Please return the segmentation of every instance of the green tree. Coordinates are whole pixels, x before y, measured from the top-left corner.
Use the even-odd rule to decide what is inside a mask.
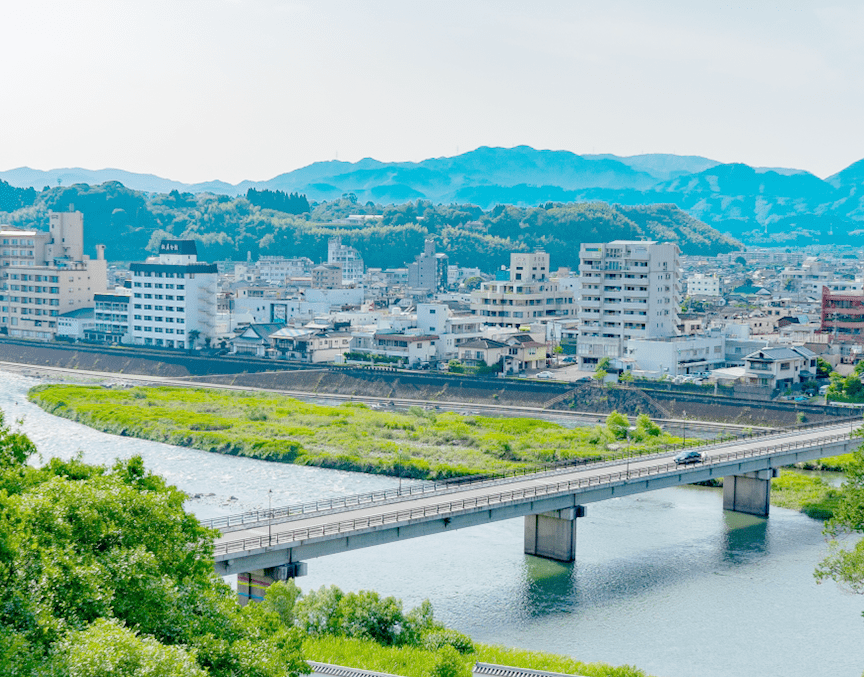
[[[606,428],[615,439],[625,439],[629,428],[629,421],[626,416],[616,411],[614,411],[608,415],[606,421]]]
[[[835,508],[833,518],[826,523],[825,531],[831,538],[828,557],[817,567],[816,577],[819,582],[829,577],[846,586],[858,594],[864,594],[864,539],[859,539],[850,547],[845,547],[839,539],[845,535],[864,533],[864,447],[859,447],[854,453],[854,460],[847,468],[845,481],[842,487],[839,506]],[[856,436],[861,437],[860,431]]]
[[[473,291],[479,288],[483,281],[483,278],[478,276],[472,276],[463,281],[463,285],[467,291]]]
[[[34,450],[28,439],[0,425],[0,675],[47,674],[52,661],[71,660],[81,675],[112,673],[99,671],[102,658],[87,647],[113,636],[124,647],[118,656],[128,674],[164,674],[145,670],[148,660],[159,666],[174,657],[181,666],[188,658],[210,677],[284,677],[309,671],[301,657],[301,637],[298,630],[286,628],[277,614],[261,605],[239,608],[234,592],[214,573],[212,554],[213,533],[182,509],[186,495],[145,470],[140,457],[117,463],[112,469],[84,464],[79,457],[65,462],[54,459],[39,470],[25,462]],[[184,655],[169,649],[183,646]]]
[[[637,429],[643,437],[659,437],[662,431],[659,425],[653,422],[647,414],[640,414],[636,420]]]
[[[70,633],[60,644],[58,661],[70,677],[184,677],[206,677],[207,673],[196,663],[195,654],[179,646],[166,646],[150,637],[142,636],[114,621],[99,619],[83,630]]]

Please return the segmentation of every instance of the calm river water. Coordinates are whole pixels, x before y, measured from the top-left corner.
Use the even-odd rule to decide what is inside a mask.
[[[309,561],[309,575],[297,581],[304,590],[334,583],[345,589],[372,589],[402,598],[408,608],[429,597],[439,619],[480,641],[573,655],[582,660],[637,665],[656,677],[859,677],[864,669],[864,597],[847,594],[832,582],[816,585],[811,573],[826,551],[820,523],[792,511],[774,508],[768,520],[723,511],[720,490],[684,487],[592,504],[578,526],[577,564],[563,565],[522,554],[522,520],[513,520]],[[105,463],[140,453],[148,466],[188,493],[204,495],[187,506],[202,518],[266,506],[270,488],[274,506],[390,486],[398,480],[359,474],[274,464],[107,435],[45,413],[26,401],[26,392],[37,380],[1,372],[0,405],[10,421],[24,417],[20,427],[34,440],[43,458],[69,457],[81,449],[87,462]]]

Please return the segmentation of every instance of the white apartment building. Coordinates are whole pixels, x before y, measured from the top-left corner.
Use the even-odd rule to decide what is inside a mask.
[[[8,226],[0,226],[0,329],[10,336],[51,341],[57,334],[59,315],[92,305],[95,294],[105,293],[107,284],[107,266],[104,256],[104,245],[98,245],[96,260],[83,254],[83,213],[71,211],[49,213],[49,232],[26,230]]]
[[[625,342],[630,339],[660,338],[674,336],[677,331],[680,298],[679,279],[680,275],[679,250],[676,244],[661,244],[651,241],[629,241],[620,240],[607,243],[582,243],[580,251],[580,299],[579,308],[580,334],[577,349],[578,364],[583,368],[592,369],[602,357],[617,358],[624,355]]]
[[[479,317],[472,314],[456,313],[448,305],[441,303],[419,303],[417,307],[417,326],[424,334],[436,335],[440,338],[435,342],[436,356],[439,361],[458,358],[460,346],[465,343],[483,337],[483,324]]]
[[[721,289],[720,280],[716,274],[708,275],[701,273],[696,273],[686,279],[687,296],[702,296],[717,297],[721,296]]]
[[[484,282],[479,289],[471,292],[471,312],[480,318],[484,324],[508,328],[515,328],[535,322],[574,317],[577,313],[573,291],[561,289],[557,281],[549,278],[549,255],[543,251],[530,254],[517,253],[511,254],[510,280]]]
[[[341,238],[335,237],[329,239],[328,244],[328,265],[338,265],[341,269],[341,283],[346,285],[351,284],[358,284],[362,282],[364,273],[364,267],[363,260],[358,251],[354,248],[341,243]]]
[[[292,258],[269,256],[261,256],[257,262],[258,276],[262,281],[275,286],[284,286],[289,279],[300,277],[310,277],[313,264],[312,260],[306,257]]]
[[[158,257],[149,257],[145,263],[131,263],[132,283],[131,335],[133,343],[171,348],[192,348],[195,344],[214,337],[217,311],[217,265],[198,262],[195,242],[191,240],[162,240]]]

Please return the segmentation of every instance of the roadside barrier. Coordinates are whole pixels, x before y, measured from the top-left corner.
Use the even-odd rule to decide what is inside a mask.
[[[442,515],[450,515],[465,511],[517,502],[523,502],[527,499],[567,494],[580,489],[650,476],[673,475],[685,469],[679,465],[672,462],[653,466],[630,468],[604,474],[498,492],[403,510],[397,510],[350,520],[329,522],[324,524],[287,531],[280,531],[275,534],[223,542],[215,545],[214,554],[219,555],[260,549],[283,543],[292,543],[391,524]],[[712,456],[687,468],[712,466],[733,461],[823,445],[851,439],[852,429],[827,436],[728,452]],[[257,511],[268,515],[272,511]],[[642,461],[648,457],[637,457]]]

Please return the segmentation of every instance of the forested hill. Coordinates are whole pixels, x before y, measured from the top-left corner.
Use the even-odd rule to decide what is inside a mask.
[[[512,148],[483,147],[451,157],[430,158],[419,162],[382,162],[368,157],[357,162],[321,161],[264,181],[244,181],[236,185],[216,181],[188,185],[155,176],[115,170],[60,169],[41,171],[23,168],[0,172],[0,177],[15,186],[37,189],[59,183],[67,187],[80,182],[95,186],[115,179],[130,188],[154,194],[172,191],[248,196],[250,191],[303,195],[311,201],[339,200],[344,195],[354,195],[360,203],[395,204],[428,200],[437,204],[472,204],[488,210],[499,204],[533,207],[550,202],[601,202],[629,205],[675,205],[694,217],[747,244],[775,246],[839,243],[864,245],[864,159],[823,180],[805,171],[785,168],[759,168],[741,164],[722,164],[705,157],[652,154],[624,157],[609,155],[585,155],[520,146]],[[7,197],[0,189],[0,211],[9,209]]]
[[[109,260],[138,260],[155,251],[162,238],[195,238],[199,243],[199,252],[204,260],[244,259],[262,255],[307,256],[317,261],[326,259],[327,239],[335,234],[359,249],[368,267],[400,267],[410,261],[422,250],[424,238],[434,237],[439,250],[449,255],[452,263],[491,271],[509,262],[509,253],[541,248],[550,253],[553,266],[577,266],[579,243],[623,239],[652,239],[677,242],[684,253],[711,255],[738,249],[741,245],[672,205],[620,206],[603,203],[548,203],[538,208],[500,205],[486,211],[469,204],[441,206],[422,200],[391,206],[360,204],[352,197],[310,205],[304,196],[267,191],[251,191],[248,198],[192,193],[144,194],[112,181],[98,186],[78,185],[48,188],[38,193],[29,189],[14,189],[0,182],[0,194],[13,209],[0,213],[0,223],[47,229],[49,210],[64,211],[73,206],[85,215],[85,249],[93,255],[95,244],[105,243]],[[357,226],[343,223],[351,214],[377,214],[383,217]]]

